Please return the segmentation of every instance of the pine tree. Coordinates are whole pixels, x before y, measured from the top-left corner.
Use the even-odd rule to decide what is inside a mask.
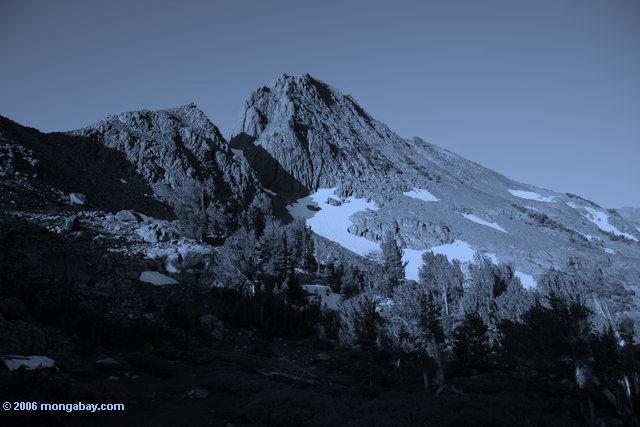
[[[486,369],[489,365],[490,346],[488,344],[487,327],[477,313],[468,313],[460,324],[456,328],[453,333],[453,352],[459,365],[464,368],[479,369]]]
[[[306,226],[304,220],[298,219],[293,224],[291,227],[292,241],[291,249],[293,258],[296,266],[310,272],[316,268],[315,251],[315,245],[312,232],[310,227]]]
[[[270,285],[273,280],[269,267],[273,253],[272,241],[266,235],[262,235],[259,239],[256,246],[257,270],[255,278],[257,283],[260,285],[265,284]]]
[[[419,271],[419,279],[424,288],[429,289],[441,300],[443,307],[443,316],[450,319],[454,314],[454,309],[463,294],[463,284],[464,278],[459,263],[456,259],[454,263],[450,263],[444,255],[431,252],[425,252],[422,257],[423,263]]]
[[[425,388],[427,390],[429,383],[427,371],[427,360],[434,360],[436,367],[436,385],[441,386],[445,383],[444,368],[443,345],[445,337],[444,330],[442,326],[442,315],[444,308],[442,297],[431,288],[412,282],[406,282],[394,288],[393,302],[385,314],[388,318],[392,330],[402,331],[402,334],[395,334],[403,340],[395,345],[401,345],[408,352],[417,352],[422,355],[423,361],[422,375]]]
[[[315,270],[317,266],[317,262],[315,256],[315,243],[312,232],[310,227],[305,226],[303,232],[302,249],[301,254],[302,260],[301,267],[307,271],[311,271]]]
[[[402,260],[402,251],[396,241],[392,232],[388,232],[385,236],[381,245],[383,261],[383,265],[387,280],[388,287],[390,292],[400,284],[404,282],[405,276],[405,264]]]
[[[341,263],[337,261],[330,262],[326,267],[326,279],[328,284],[331,288],[332,292],[336,293],[340,293],[342,288],[344,273],[344,268]]]
[[[373,375],[373,370],[375,363],[374,359],[376,355],[380,350],[383,338],[384,324],[384,320],[377,307],[376,298],[372,295],[365,292],[345,302],[342,307],[340,314],[341,329],[340,333],[342,341],[357,348],[366,354],[369,373],[369,385],[372,385]]]
[[[285,293],[286,299],[289,304],[293,304],[302,305],[306,303],[305,294],[301,285],[296,279],[295,275],[291,274],[285,280]]]
[[[342,279],[342,283],[341,292],[344,297],[348,299],[358,294],[363,290],[365,285],[365,281],[364,272],[356,266],[350,264],[347,268],[344,274]]]
[[[277,243],[274,262],[275,275],[278,283],[282,283],[292,270],[291,260],[292,256],[286,233],[280,233]]]

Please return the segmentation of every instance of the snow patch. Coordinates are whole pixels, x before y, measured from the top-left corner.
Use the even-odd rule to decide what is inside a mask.
[[[609,254],[615,254],[615,251],[613,249],[607,248],[603,248],[604,252],[608,253]]]
[[[2,359],[7,368],[11,371],[13,371],[23,367],[28,370],[40,369],[45,368],[54,368],[54,360],[48,357],[44,356],[34,356],[6,355]]]
[[[466,242],[461,240],[457,240],[452,243],[433,247],[430,250],[436,254],[441,254],[446,256],[450,262],[455,259],[462,263],[467,262],[473,262],[476,251]]]
[[[521,190],[516,190],[508,189],[508,192],[514,196],[525,199],[538,201],[543,202],[553,202],[554,198],[551,196],[543,196],[537,193],[531,191]]]
[[[494,222],[489,222],[482,219],[472,214],[463,214],[464,217],[469,220],[476,223],[486,226],[490,227],[499,231],[504,232],[506,233],[507,231],[496,223]]]
[[[314,233],[326,238],[359,255],[364,256],[372,252],[376,252],[380,250],[379,244],[362,237],[349,233],[348,229],[352,224],[350,217],[356,213],[366,210],[377,210],[375,203],[352,196],[348,198],[339,206],[334,206],[326,202],[335,195],[335,187],[327,189],[319,189],[314,193],[300,199],[287,207],[288,212],[295,218],[303,218]]]
[[[143,271],[140,275],[139,280],[143,282],[149,283],[155,286],[159,286],[172,285],[179,284],[179,282],[172,278],[156,271]]]
[[[405,277],[409,280],[419,280],[419,270],[422,265],[422,255],[426,252],[430,251],[436,254],[440,254],[445,255],[450,262],[455,259],[463,263],[469,263],[474,262],[476,251],[466,242],[461,240],[457,240],[452,243],[436,246],[429,249],[404,249],[402,260],[406,263],[405,270]],[[489,257],[494,263],[499,262],[495,254],[485,253],[485,256]]]
[[[420,200],[427,202],[437,202],[440,200],[437,198],[427,190],[417,188],[413,188],[412,191],[402,193],[403,195]]]
[[[581,206],[576,204],[572,202],[567,202],[566,204],[571,207],[578,210],[583,209],[588,212],[586,214],[581,212],[579,213],[593,223],[599,228],[604,231],[609,232],[616,235],[621,236],[634,241],[639,241],[636,237],[628,233],[621,231],[609,222],[609,217],[606,213],[590,207],[586,206]]]
[[[537,283],[533,277],[533,276],[520,271],[515,271],[515,276],[519,278],[522,285],[524,289],[534,289],[537,287]]]
[[[411,249],[408,248],[404,249],[402,259],[405,264],[405,279],[412,280],[419,281],[419,270],[422,265],[422,255],[429,250],[421,249]]]
[[[342,298],[340,294],[336,293],[333,293],[330,287],[325,285],[303,285],[302,287],[306,292],[310,294],[309,298],[319,302],[321,307],[334,311],[338,311],[339,309]]]
[[[277,196],[277,193],[267,188],[264,188],[265,192],[266,192],[272,196]]]

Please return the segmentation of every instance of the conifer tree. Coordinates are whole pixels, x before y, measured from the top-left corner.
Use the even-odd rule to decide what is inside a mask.
[[[405,264],[402,260],[402,250],[398,245],[392,232],[388,231],[381,245],[383,261],[383,265],[387,280],[388,287],[390,292],[398,285],[404,282],[405,276]]]
[[[459,365],[464,368],[479,369],[486,369],[489,365],[489,360],[490,348],[488,344],[487,327],[482,320],[478,313],[468,313],[453,332],[453,352]]]

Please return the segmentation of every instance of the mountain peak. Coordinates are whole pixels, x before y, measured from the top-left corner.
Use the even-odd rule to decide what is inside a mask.
[[[72,132],[90,133],[93,129],[102,132],[110,129],[129,132],[138,134],[164,132],[171,129],[187,128],[202,134],[206,138],[214,141],[219,144],[227,144],[218,128],[211,121],[208,117],[195,103],[190,103],[166,109],[152,110],[143,109],[124,112],[108,116],[104,119]]]
[[[402,162],[398,162],[396,148],[407,144],[404,140],[369,115],[351,96],[345,95],[328,84],[306,73],[299,76],[282,74],[269,86],[260,87],[250,95],[246,102],[238,134],[250,138],[255,146],[259,146],[281,165],[286,173],[298,181],[300,190],[312,190],[320,187],[346,184],[350,188],[364,188],[364,182],[370,178],[375,181],[375,170],[402,176],[401,166]],[[278,183],[266,181],[265,186],[284,186],[284,181]],[[401,186],[405,186],[404,179],[391,180]],[[282,174],[273,174],[273,179],[280,182]],[[260,168],[260,162],[256,161],[255,168]]]

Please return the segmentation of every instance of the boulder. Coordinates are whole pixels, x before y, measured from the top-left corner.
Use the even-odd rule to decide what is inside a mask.
[[[332,198],[328,198],[326,203],[332,206],[341,206],[342,204],[343,203],[339,200]]]
[[[155,243],[159,242],[160,235],[157,229],[154,225],[146,225],[137,229],[136,232],[144,241],[151,243]]]
[[[152,223],[143,226],[136,230],[137,234],[144,240],[150,243],[167,242],[179,238],[179,233],[173,228],[163,224],[156,223]]]
[[[75,215],[71,215],[65,219],[64,231],[69,232],[71,232],[77,230],[79,223],[78,217]]]
[[[84,205],[87,201],[87,197],[82,193],[72,193],[70,194],[69,195],[69,201],[71,204],[78,205]]]
[[[31,370],[49,368],[53,368],[55,365],[54,360],[46,356],[33,356],[7,355],[1,358],[7,368],[11,371],[19,369],[23,367],[27,370]]]
[[[195,388],[187,392],[187,396],[190,398],[196,399],[200,399],[208,397],[209,394],[207,390],[198,388]]]
[[[128,210],[120,210],[122,211],[118,211],[115,215],[115,219],[119,221],[126,222],[140,222],[141,220],[140,216],[136,213],[134,211]]]
[[[100,369],[107,370],[118,370],[122,368],[122,367],[121,363],[114,359],[110,357],[104,357],[106,358],[97,359],[96,364]]]
[[[205,314],[199,318],[200,323],[211,335],[214,339],[219,340],[223,339],[224,329],[224,325],[222,321],[218,319],[215,315],[211,314]]]
[[[159,286],[172,285],[179,284],[179,282],[172,278],[156,271],[142,271],[139,277],[139,280],[146,283],[149,283],[155,286]]]

